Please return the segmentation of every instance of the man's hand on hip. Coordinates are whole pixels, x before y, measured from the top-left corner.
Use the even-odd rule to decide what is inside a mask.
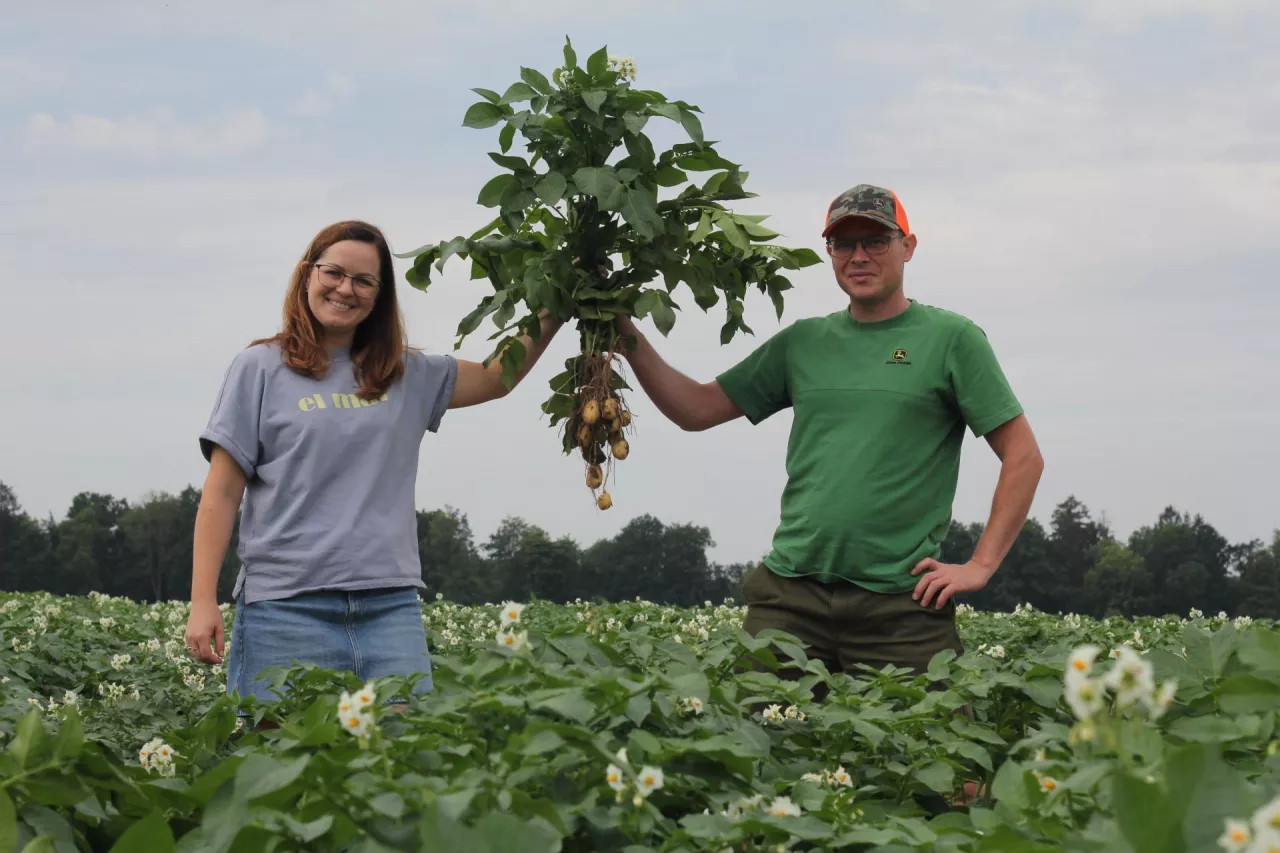
[[[983,589],[993,573],[991,569],[972,560],[963,564],[942,563],[932,558],[926,558],[919,562],[911,572],[914,577],[922,574],[912,594],[913,599],[920,601],[921,606],[928,607],[936,595],[936,608],[941,609],[955,594]]]

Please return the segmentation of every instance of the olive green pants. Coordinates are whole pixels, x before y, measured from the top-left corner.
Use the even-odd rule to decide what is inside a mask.
[[[963,647],[956,626],[956,609],[953,599],[942,608],[924,607],[910,593],[886,594],[872,592],[849,582],[826,583],[808,578],[780,577],[762,564],[748,573],[742,586],[748,609],[743,630],[753,636],[766,629],[783,630],[803,643],[807,656],[822,659],[830,673],[865,674],[858,666],[863,663],[879,670],[889,664],[924,673],[934,655],[949,648],[962,655]],[[799,677],[795,671],[778,673],[780,677]],[[820,702],[826,690],[814,697]]]

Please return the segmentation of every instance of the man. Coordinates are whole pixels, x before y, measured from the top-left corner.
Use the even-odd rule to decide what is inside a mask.
[[[745,416],[754,426],[784,408],[793,409],[780,520],[768,558],[744,580],[747,632],[779,628],[797,637],[834,672],[855,673],[859,663],[882,669],[887,663],[923,672],[934,655],[946,649],[963,650],[955,625],[955,595],[982,589],[1003,560],[1026,518],[1043,466],[1036,439],[982,330],[964,317],[908,299],[903,290],[904,267],[918,246],[900,201],[892,191],[863,184],[842,193],[829,207],[823,234],[836,281],[849,300],[848,309],[791,323],[714,381],[698,382],[668,366],[627,317],[621,331],[636,338],[634,350],[623,349],[636,379],[662,413],[685,430],[702,430]],[[965,429],[986,440],[1002,463],[988,523],[971,560],[958,566],[936,560],[949,527]]]

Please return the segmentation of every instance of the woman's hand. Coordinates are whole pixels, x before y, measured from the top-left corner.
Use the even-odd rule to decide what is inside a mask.
[[[215,601],[193,601],[186,629],[185,642],[188,651],[196,661],[214,664],[221,664],[225,646],[225,631],[222,613]]]

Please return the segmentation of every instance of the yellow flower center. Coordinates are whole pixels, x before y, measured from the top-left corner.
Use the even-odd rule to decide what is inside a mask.
[[[358,727],[359,723],[359,719],[355,717],[351,717],[348,723],[348,727]]]
[[[1078,659],[1073,662],[1073,667],[1079,671],[1083,671],[1088,668],[1086,662],[1082,659]]]
[[[1231,836],[1232,840],[1237,843],[1243,843],[1248,840],[1248,833],[1242,829],[1236,829]]]

